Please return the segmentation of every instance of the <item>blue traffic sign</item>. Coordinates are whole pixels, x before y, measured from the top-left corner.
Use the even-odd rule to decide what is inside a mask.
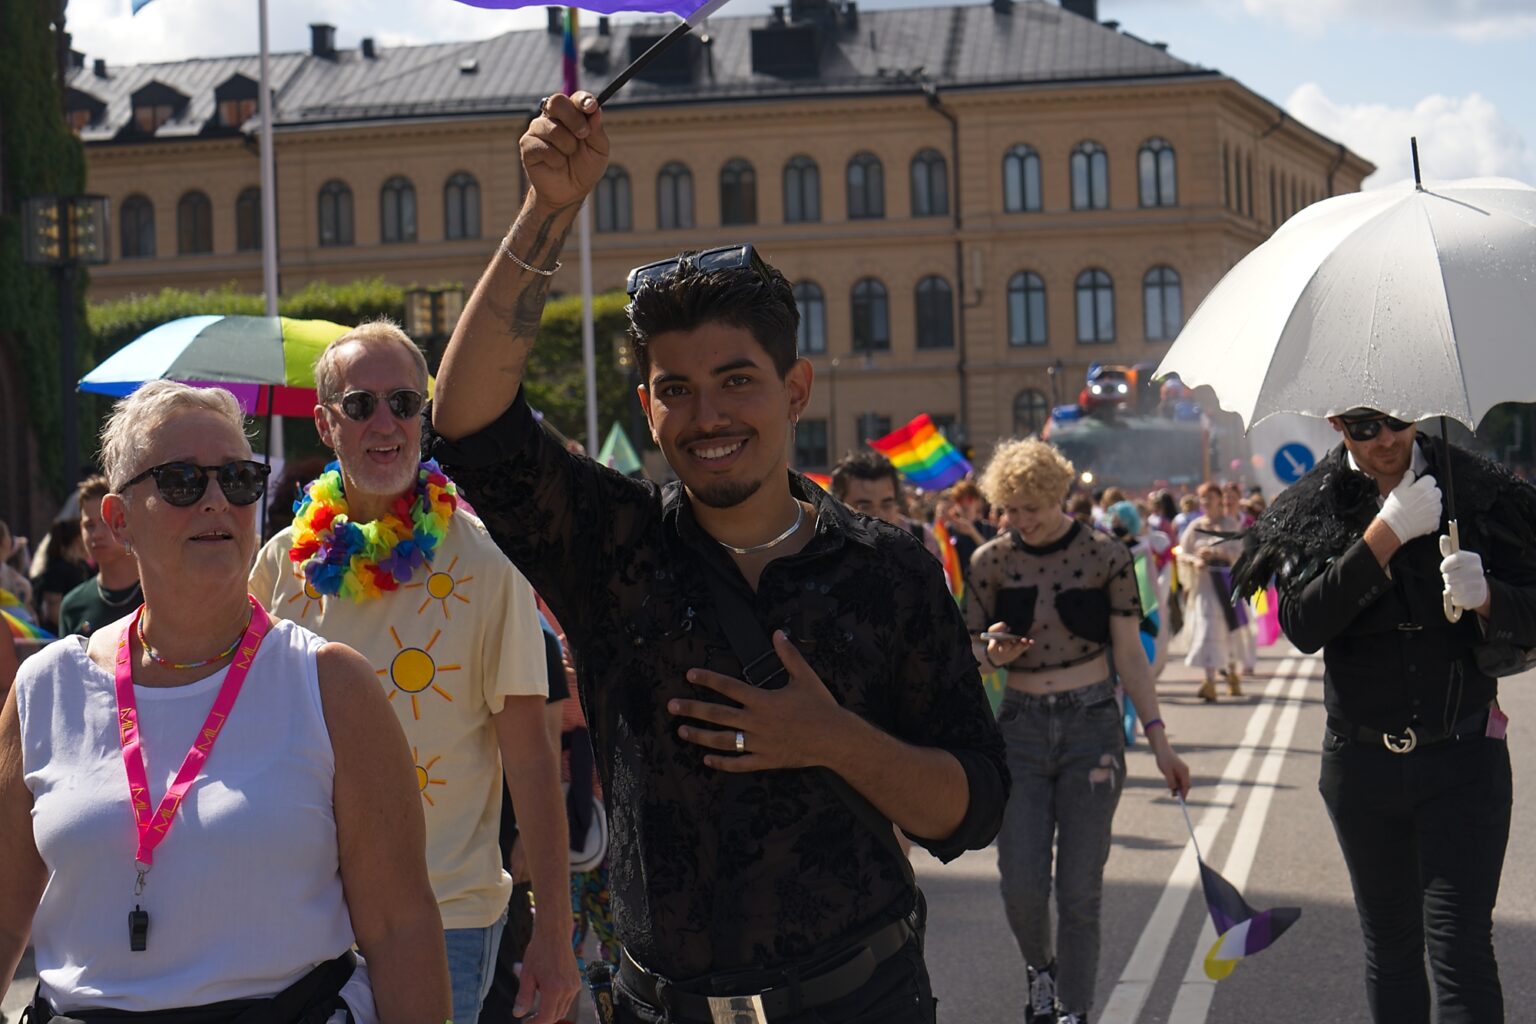
[[[1273,469],[1279,480],[1286,484],[1293,484],[1313,468],[1317,461],[1310,448],[1300,442],[1292,442],[1282,445],[1277,451],[1273,461]]]

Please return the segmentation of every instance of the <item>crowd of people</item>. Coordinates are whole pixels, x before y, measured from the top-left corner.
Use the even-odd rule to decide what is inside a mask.
[[[1187,631],[1187,664],[1203,671],[1202,699],[1239,695],[1257,657],[1244,597],[1277,581],[1280,619],[1299,646],[1326,651],[1330,719],[1322,788],[1356,886],[1377,1020],[1428,1022],[1425,944],[1448,1020],[1500,1019],[1489,919],[1509,826],[1508,755],[1494,737],[1498,664],[1470,660],[1477,627],[1515,653],[1536,646],[1535,491],[1476,462],[1459,468],[1469,507],[1487,515],[1488,566],[1474,551],[1431,551],[1443,506],[1412,426],[1363,408],[1333,418],[1345,441],[1326,463],[1328,506],[1308,520],[1289,491],[1273,514],[1238,484],[1205,483],[1195,495],[1076,492],[1077,469],[1045,441],[1002,440],[980,475],[936,495],[908,495],[894,466],[870,451],[843,459],[827,493],[787,466],[790,437],[813,392],[790,282],[746,244],[683,254],[630,272],[628,313],[646,423],[674,478],[665,485],[608,470],[541,427],[520,386],[565,235],[607,166],[608,142],[594,98],[551,96],[520,143],[529,194],[465,308],[428,403],[427,365],[411,339],[388,322],[365,323],[328,346],[316,367],[315,426],[336,460],[304,484],[290,520],[263,545],[256,521],[270,467],[253,459],[238,404],[228,393],[157,380],[117,403],[102,435],[101,473],[79,488],[80,520],[49,538],[63,569],[0,582],[68,635],[22,663],[0,718],[0,987],[8,986],[29,941],[38,965],[32,1022],[567,1021],[585,978],[602,1024],[934,1024],[937,1009],[923,953],[928,913],[908,856],[916,844],[944,862],[997,841],[1004,913],[1021,952],[1027,1004],[997,1014],[1031,1024],[1086,1024],[1094,1010],[1103,874],[1136,724],[1170,793],[1188,794],[1191,771],[1170,743],[1155,683],[1174,634]],[[1415,678],[1411,707],[1367,689],[1369,669],[1407,624],[1458,683]],[[1416,872],[1451,855],[1442,835],[1475,790],[1483,843],[1464,890],[1427,892]],[[1451,784],[1392,776],[1392,758],[1421,744],[1458,764]],[[1394,793],[1383,807],[1360,795],[1359,778]],[[1438,617],[1444,599],[1472,613],[1462,627]],[[1333,561],[1307,560],[1309,546],[1330,545]],[[981,676],[1002,680],[995,708]],[[577,963],[589,932],[599,955]]]

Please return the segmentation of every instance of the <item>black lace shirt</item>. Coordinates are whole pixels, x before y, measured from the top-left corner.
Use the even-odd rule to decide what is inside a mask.
[[[678,981],[746,967],[771,967],[846,944],[906,914],[916,896],[889,845],[857,822],[818,772],[794,770],[737,775],[705,768],[702,749],[680,740],[666,702],[676,697],[711,699],[710,691],[686,683],[685,671],[698,666],[738,677],[741,669],[712,612],[704,559],[716,560],[750,596],[765,629],[784,628],[838,701],[898,738],[951,752],[965,769],[971,798],[965,818],[952,837],[918,842],[944,861],[989,843],[999,828],[1009,786],[1003,744],[986,700],[960,614],[944,583],[940,564],[907,532],[852,513],[802,478],[792,477],[792,490],[816,507],[815,536],[803,551],[771,562],[753,595],[726,553],[702,532],[680,487],[632,480],[566,450],[541,429],[520,394],[504,416],[478,434],[450,443],[428,431],[424,446],[460,487],[501,547],[545,599],[568,633],[610,815],[612,904],[619,939],[643,966]]]

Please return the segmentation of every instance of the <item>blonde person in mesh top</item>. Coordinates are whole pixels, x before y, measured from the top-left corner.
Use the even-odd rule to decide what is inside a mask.
[[[1091,1007],[1098,957],[1102,877],[1125,770],[1125,739],[1109,658],[1143,723],[1157,766],[1171,790],[1187,794],[1191,774],[1169,744],[1138,629],[1141,613],[1132,557],[1125,545],[1065,515],[1063,505],[1075,475],[1072,465],[1052,446],[1036,439],[1002,442],[979,481],[987,501],[1005,511],[1009,529],[974,552],[966,614],[981,663],[1008,670],[1007,689],[998,713],[1014,784],[998,839],[1001,885],[1008,919],[1026,963],[1029,985],[1025,1024],[1085,1024]],[[1053,943],[1048,902],[1052,889],[1053,843],[1056,851],[1057,935]]]

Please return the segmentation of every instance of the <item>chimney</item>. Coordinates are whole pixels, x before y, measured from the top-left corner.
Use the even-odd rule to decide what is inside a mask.
[[[103,58],[95,58],[93,66],[93,72],[95,77],[104,79],[108,78],[107,61]]]
[[[1117,20],[1107,20],[1102,23],[1104,27],[1112,31],[1118,30],[1120,26],[1121,22]]]
[[[850,31],[856,32],[858,28],[858,17],[859,13],[857,3],[853,0],[846,0],[843,10],[843,24],[846,29]]]
[[[777,25],[781,25],[785,24],[785,6],[781,4],[771,5],[770,12],[770,24]]]
[[[611,34],[610,19],[606,16],[599,16],[597,24],[597,32],[599,36],[607,37]]]
[[[547,15],[547,33],[554,35],[563,35],[564,29],[564,7],[550,6],[546,7]]]
[[[1097,0],[1061,0],[1062,9],[1092,21],[1097,21]]]
[[[361,54],[364,58],[369,60],[376,59],[377,55],[375,45],[375,40],[371,37],[361,39]]]
[[[336,58],[335,35],[335,27],[331,25],[322,23],[313,23],[309,26],[311,30],[311,55],[326,59],[332,59]]]
[[[1014,5],[1013,0],[992,0],[992,7],[995,12],[1001,14],[1012,14]]]

